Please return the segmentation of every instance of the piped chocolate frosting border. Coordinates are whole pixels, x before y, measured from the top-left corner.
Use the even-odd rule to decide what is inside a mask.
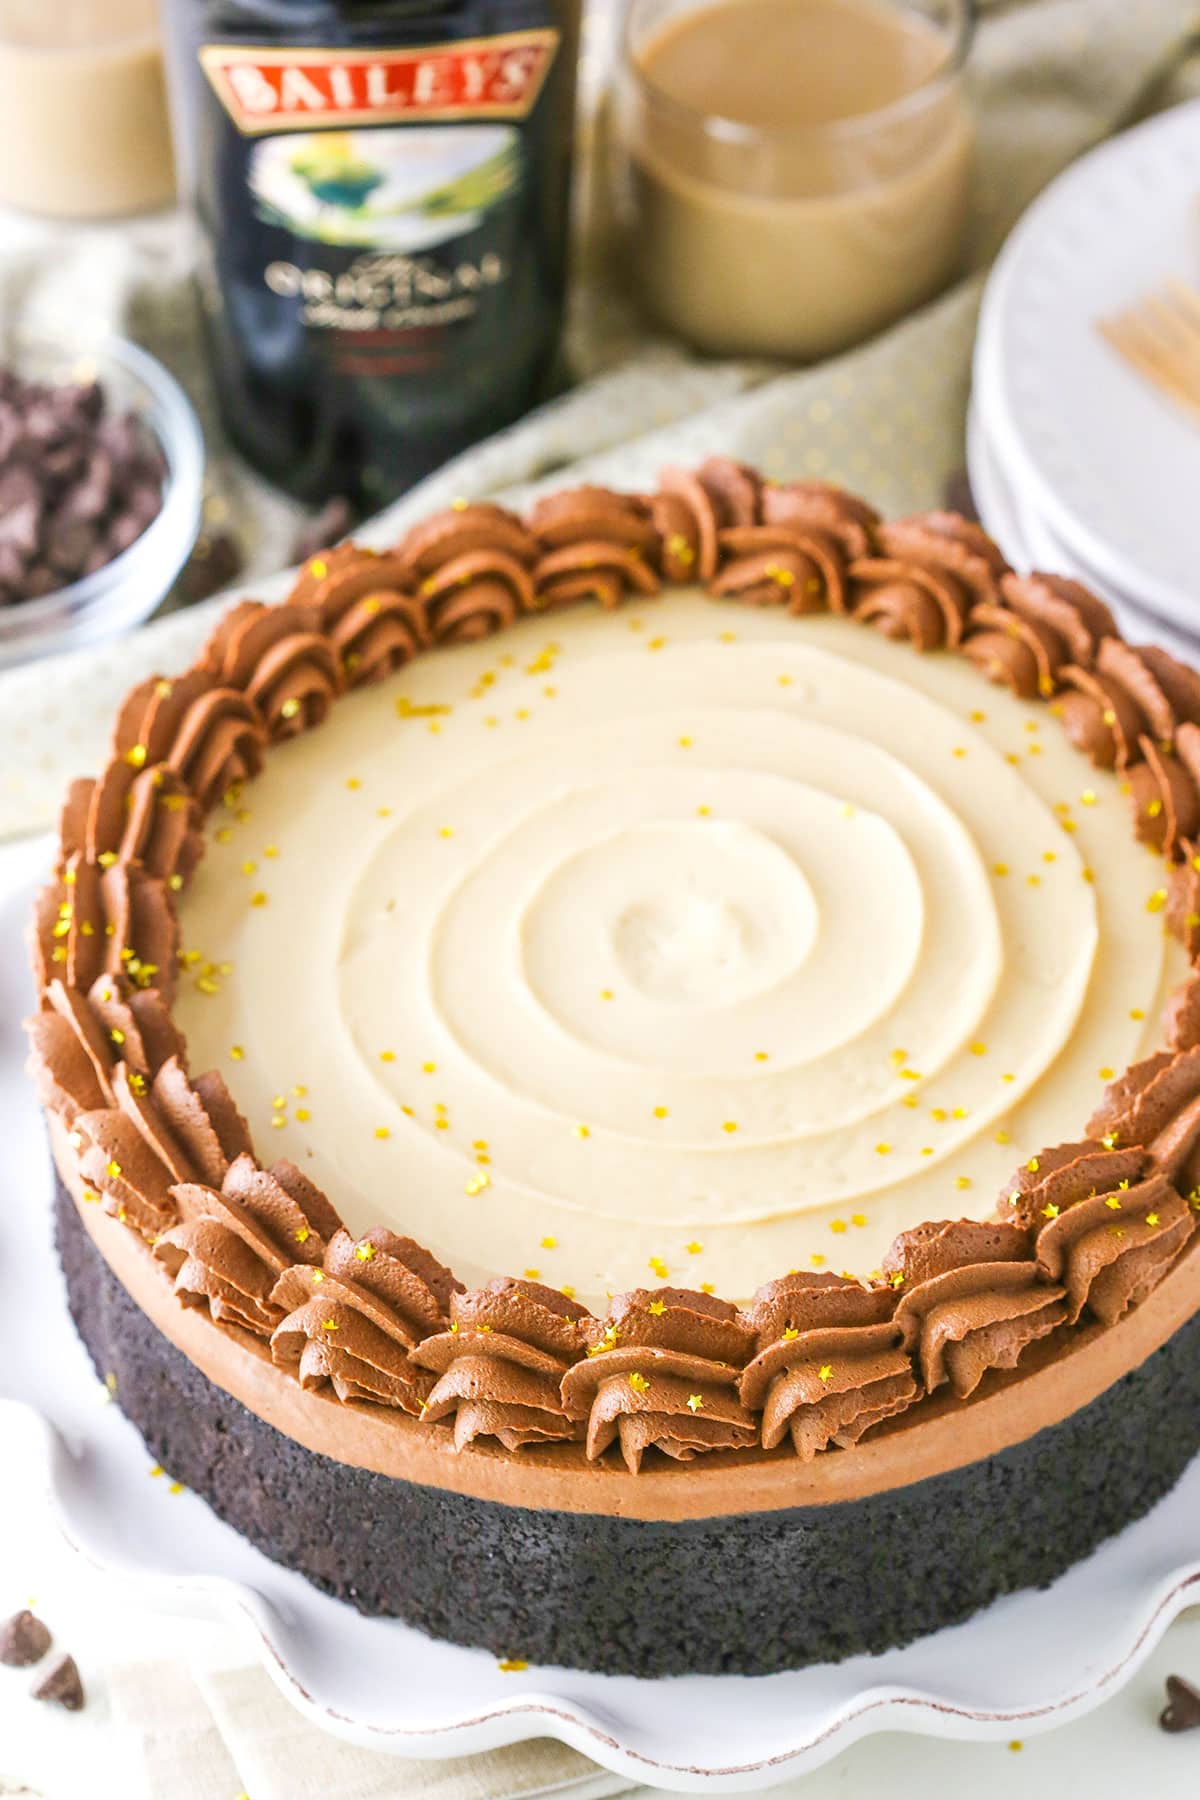
[[[352,1238],[331,1201],[287,1160],[264,1167],[220,1074],[192,1074],[170,1011],[180,957],[175,903],[202,855],[201,818],[216,805],[236,806],[270,744],[320,724],[335,698],[440,645],[479,639],[528,614],[592,600],[607,608],[680,582],[750,605],[843,613],[923,651],[953,650],[1022,699],[1044,701],[1078,749],[1126,783],[1137,837],[1164,855],[1169,872],[1152,902],[1195,960],[1200,948],[1200,675],[1156,647],[1125,644],[1106,605],[1074,580],[1014,572],[978,525],[941,511],[887,524],[863,501],[825,483],[772,484],[731,459],[712,458],[695,471],[665,470],[652,496],[578,487],[539,500],[525,519],[494,505],[462,502],[420,524],[390,553],[343,544],[308,561],[285,603],[240,602],[225,615],[192,669],[136,686],[118,713],[111,758],[98,777],[73,783],[62,816],[58,868],[37,902],[31,945],[41,1005],[28,1024],[41,1102],[62,1123],[82,1194],[147,1241],[182,1306],[203,1310],[217,1331],[268,1345],[275,1364],[325,1401],[394,1409],[449,1437],[458,1450],[578,1445],[598,1465],[615,1452],[636,1475],[648,1453],[682,1464],[707,1451],[771,1454],[790,1444],[802,1460],[851,1444],[942,1390],[969,1400],[991,1370],[1014,1370],[1030,1345],[1117,1322],[1155,1288],[1188,1246],[1200,1212],[1200,974],[1193,970],[1166,1010],[1164,1047],[1113,1081],[1079,1141],[1042,1150],[1007,1182],[992,1219],[928,1222],[899,1234],[874,1282],[796,1271],[762,1287],[748,1306],[668,1285],[617,1296],[603,1319],[538,1281],[500,1277],[471,1292],[414,1240],[380,1228]]]

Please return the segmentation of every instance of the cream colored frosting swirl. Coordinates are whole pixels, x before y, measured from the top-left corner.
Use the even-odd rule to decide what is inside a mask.
[[[1093,1107],[1107,1068],[1123,1067],[1152,1042],[1159,1002],[1183,966],[1148,903],[1162,870],[1130,845],[1116,781],[1084,769],[1041,710],[988,689],[960,659],[921,657],[840,617],[804,619],[670,595],[609,621],[593,610],[520,623],[497,639],[429,657],[339,704],[321,731],[279,748],[238,811],[213,816],[208,854],[180,908],[186,954],[232,974],[201,989],[185,978],[177,1011],[197,1064],[223,1067],[261,1145],[273,1140],[338,1199],[352,1230],[376,1221],[413,1231],[473,1282],[508,1268],[594,1296],[656,1275],[745,1295],[788,1264],[875,1269],[894,1234],[914,1218],[985,1209],[1017,1152],[1032,1154]],[[976,546],[923,526],[920,552],[969,593],[992,577]],[[471,539],[516,529],[469,511],[439,526],[415,572],[469,555]],[[585,528],[600,529],[607,506],[584,496]]]

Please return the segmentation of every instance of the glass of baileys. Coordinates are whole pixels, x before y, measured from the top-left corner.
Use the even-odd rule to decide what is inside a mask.
[[[627,244],[630,285],[653,318],[704,352],[808,360],[846,349],[935,295],[960,267],[970,195],[973,130],[961,78],[973,20],[970,0],[630,0],[612,120],[616,201]]]

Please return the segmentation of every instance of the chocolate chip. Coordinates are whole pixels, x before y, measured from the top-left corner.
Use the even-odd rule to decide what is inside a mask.
[[[1176,1733],[1200,1727],[1200,1689],[1180,1676],[1168,1674],[1166,1681],[1168,1703],[1160,1715],[1159,1724],[1164,1731]]]
[[[144,522],[131,510],[123,510],[110,522],[105,539],[113,558],[131,546],[143,534]]]
[[[45,1676],[30,1690],[34,1699],[58,1704],[68,1711],[76,1712],[83,1709],[85,1697],[81,1679],[77,1665],[71,1655],[64,1655],[56,1662]]]
[[[233,533],[218,532],[204,535],[198,542],[181,575],[179,585],[181,595],[189,603],[204,599],[216,593],[235,579],[242,569],[244,561],[240,542]]]
[[[74,578],[79,574],[95,544],[95,531],[86,521],[63,518],[54,520],[45,531],[43,547],[45,558],[49,565],[67,578]]]
[[[28,1667],[38,1662],[47,1651],[52,1641],[51,1634],[43,1622],[27,1609],[22,1609],[0,1624],[0,1664],[11,1667]]]
[[[944,497],[947,508],[960,514],[971,521],[979,522],[979,516],[968,475],[965,469],[959,469],[948,477],[944,486]]]
[[[61,577],[55,570],[44,564],[32,564],[26,570],[22,584],[22,599],[41,598],[57,591],[63,584]]]
[[[291,547],[291,560],[297,564],[306,562],[320,551],[337,543],[349,534],[357,520],[357,511],[346,496],[334,496],[298,530]]]

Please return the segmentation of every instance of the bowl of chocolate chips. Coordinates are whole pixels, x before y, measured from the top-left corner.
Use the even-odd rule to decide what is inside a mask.
[[[202,436],[193,409],[173,377],[150,354],[122,339],[109,339],[82,350],[29,339],[13,342],[0,366],[0,665],[95,641],[149,617],[170,591],[195,542],[200,522],[204,460]]]

